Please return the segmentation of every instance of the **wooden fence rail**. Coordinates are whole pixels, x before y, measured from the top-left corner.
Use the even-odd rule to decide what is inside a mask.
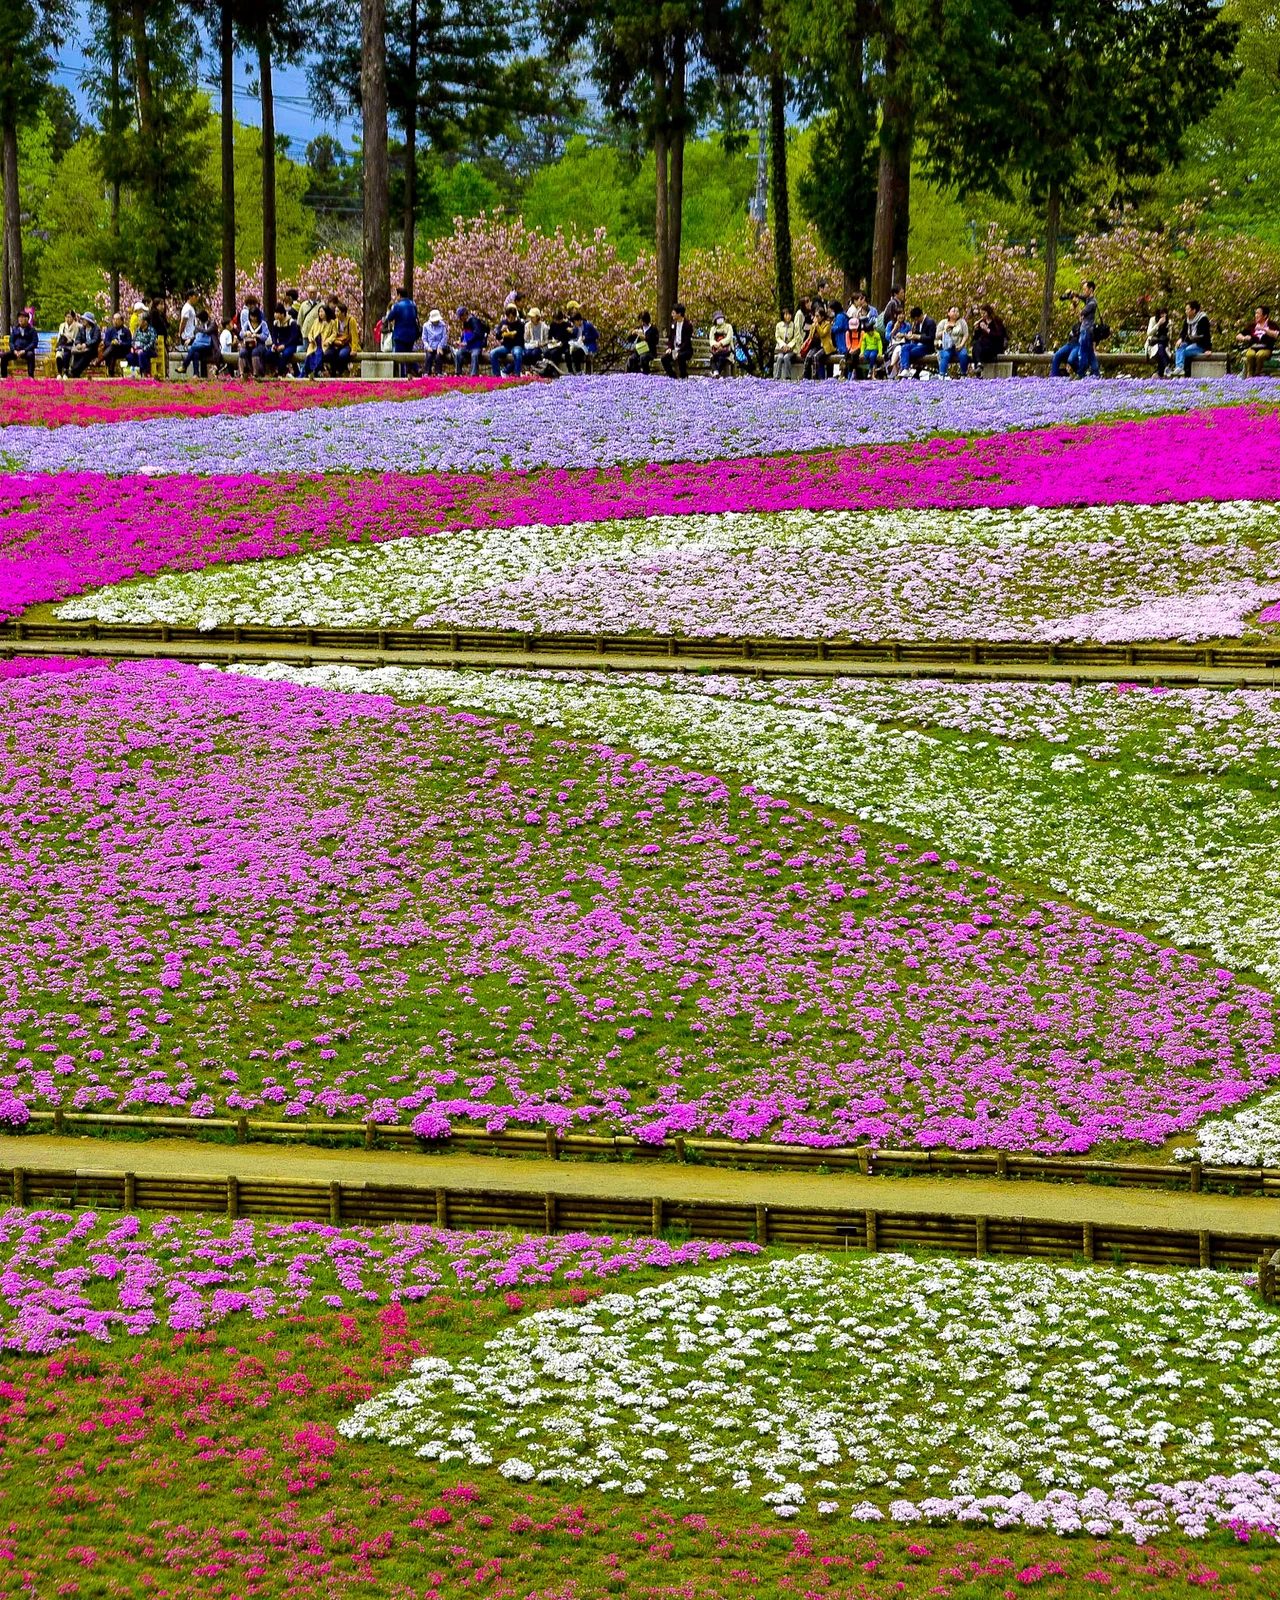
[[[651,658],[654,664],[751,669],[765,666],[855,672],[875,667],[954,671],[965,668],[1038,667],[1069,676],[1073,669],[1088,673],[1138,669],[1139,676],[1208,672],[1272,673],[1280,664],[1280,647],[1229,642],[1206,645],[1182,645],[1177,643],[1105,644],[968,641],[874,641],[764,637],[695,637],[635,634],[614,635],[479,629],[230,626],[201,629],[193,626],[20,620],[0,625],[0,641],[46,645],[198,646],[195,656],[212,659],[235,649],[304,655],[307,651],[352,652],[361,659],[420,654],[510,658],[568,657],[578,666],[607,663],[610,657]]]
[[[382,1145],[424,1152],[652,1162],[676,1162],[761,1169],[856,1173],[874,1177],[987,1177],[1025,1181],[1051,1181],[1280,1197],[1280,1168],[1201,1165],[1200,1161],[1151,1163],[1046,1157],[1003,1152],[978,1153],[884,1149],[867,1146],[821,1148],[770,1143],[676,1137],[670,1144],[649,1145],[630,1137],[518,1128],[489,1131],[457,1126],[449,1139],[428,1142],[416,1138],[408,1126],[346,1121],[307,1123],[240,1118],[157,1117],[58,1110],[32,1112],[28,1132],[134,1132],[157,1137],[231,1133],[241,1145],[257,1139],[332,1145],[336,1138],[372,1148]]]
[[[460,1230],[513,1229],[534,1234],[579,1232],[653,1236],[674,1230],[702,1239],[745,1240],[835,1250],[927,1249],[962,1255],[1112,1262],[1116,1264],[1242,1270],[1254,1268],[1280,1246],[1280,1218],[1272,1234],[1233,1234],[1196,1230],[966,1214],[933,1214],[832,1207],[771,1206],[712,1201],[465,1189],[398,1184],[289,1182],[233,1177],[199,1179],[83,1169],[58,1171],[16,1168],[0,1169],[0,1200],[40,1210],[81,1208],[218,1214],[230,1217],[305,1219],[331,1224],[424,1223]]]

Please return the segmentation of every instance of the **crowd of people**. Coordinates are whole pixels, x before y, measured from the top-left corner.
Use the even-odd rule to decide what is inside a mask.
[[[359,329],[345,301],[289,288],[268,314],[256,294],[248,294],[239,313],[219,324],[200,295],[192,291],[172,319],[163,300],[140,301],[101,324],[95,311],[68,311],[52,340],[57,375],[75,380],[99,368],[114,377],[124,369],[151,377],[161,349],[180,355],[182,374],[238,373],[243,379],[342,377],[360,350]],[[966,316],[957,304],[936,320],[894,288],[881,310],[861,290],[846,304],[816,294],[782,309],[773,333],[773,378],[910,379],[936,365],[939,377],[980,375],[1009,348],[1006,326],[992,304],[977,306]],[[400,375],[478,375],[485,366],[494,378],[589,372],[601,346],[597,329],[573,300],[547,314],[513,290],[493,327],[480,311],[459,305],[451,322],[436,308],[423,319],[411,294],[398,294],[375,327],[376,353],[393,359]],[[1212,351],[1212,322],[1197,301],[1188,300],[1179,326],[1163,306],[1150,315],[1144,354],[1159,377],[1189,376],[1189,362]],[[627,371],[647,375],[657,366],[670,378],[687,378],[694,358],[694,326],[683,303],[675,305],[664,334],[643,311],[625,340]],[[1112,331],[1100,320],[1096,286],[1090,281],[1063,295],[1075,312],[1070,334],[1049,358],[1051,377],[1099,375],[1097,344]],[[755,366],[748,345],[721,311],[714,312],[706,333],[708,371],[718,379]],[[1260,376],[1275,353],[1280,332],[1267,306],[1259,305],[1234,340],[1246,377]],[[32,310],[19,313],[0,358],[0,377],[18,364],[34,377],[39,339]]]

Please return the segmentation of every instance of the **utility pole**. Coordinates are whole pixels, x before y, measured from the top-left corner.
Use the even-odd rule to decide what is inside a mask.
[[[749,207],[749,213],[755,226],[757,242],[768,224],[768,173],[769,115],[768,82],[764,76],[757,81],[757,117],[759,142],[755,192]]]

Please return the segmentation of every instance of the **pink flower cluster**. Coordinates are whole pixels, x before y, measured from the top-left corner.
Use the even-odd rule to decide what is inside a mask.
[[[10,1209],[0,1215],[0,1348],[31,1354],[47,1354],[84,1337],[108,1343],[119,1335],[138,1336],[162,1327],[180,1333],[204,1330],[242,1313],[254,1320],[383,1302],[385,1317],[404,1320],[398,1303],[453,1294],[471,1297],[502,1293],[513,1313],[524,1305],[514,1288],[538,1289],[596,1281],[652,1270],[675,1270],[760,1252],[749,1242],[695,1241],[674,1245],[652,1238],[623,1239],[578,1233],[541,1237],[484,1231],[470,1233],[421,1225],[343,1228],[302,1221],[287,1224],[166,1217],[145,1225],[136,1217]]]
[[[1156,1143],[1253,1094],[1279,1073],[1273,997],[1202,962],[966,867],[733,781],[438,708],[150,663],[30,676],[0,683],[0,1034],[0,1086],[35,1106],[233,1113],[269,1108],[289,1119],[369,1118],[407,1123],[423,1111],[491,1126],[599,1124],[655,1141],[692,1130],[820,1144],[857,1142],[1076,1151],[1115,1138]]]
[[[136,421],[167,417],[244,416],[268,412],[291,412],[365,402],[412,400],[444,392],[481,391],[498,386],[499,380],[486,376],[474,378],[433,377],[412,381],[250,385],[229,381],[155,383],[143,381],[87,382],[76,384],[44,379],[7,383],[0,391],[0,427],[26,425],[48,427]]]
[[[1194,413],[915,444],[628,469],[446,474],[422,478],[404,475],[161,476],[25,475],[0,476],[0,618],[17,616],[33,603],[59,600],[132,577],[326,547],[479,526],[507,526],[699,512],[1146,503],[1277,498],[1277,479],[1270,462],[1280,454],[1280,414],[1246,407],[1228,407]]]

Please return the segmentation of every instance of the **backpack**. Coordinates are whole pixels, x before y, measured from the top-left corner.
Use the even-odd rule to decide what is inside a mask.
[[[1094,341],[1105,340],[1111,337],[1112,330],[1109,324],[1104,321],[1100,321],[1096,323],[1094,330]]]

